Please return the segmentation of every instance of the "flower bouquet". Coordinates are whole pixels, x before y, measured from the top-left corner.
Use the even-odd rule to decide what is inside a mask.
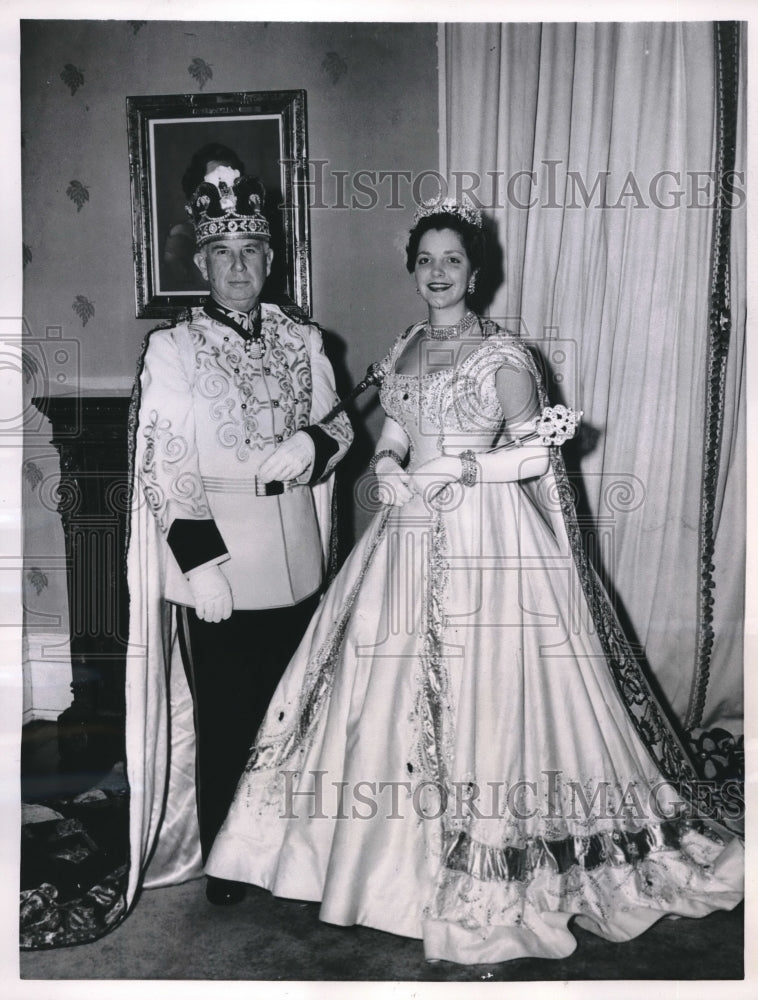
[[[534,441],[547,446],[560,446],[575,435],[580,420],[583,415],[583,411],[575,411],[560,404],[553,407],[549,406],[545,407],[536,422],[534,431],[513,440],[495,450],[517,448]]]

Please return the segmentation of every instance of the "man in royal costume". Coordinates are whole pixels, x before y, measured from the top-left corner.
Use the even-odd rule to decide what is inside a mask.
[[[127,666],[127,768],[131,797],[131,863],[127,902],[131,902],[143,876],[145,886],[165,885],[198,875],[223,819],[270,698],[317,605],[329,546],[331,473],[350,445],[352,430],[344,413],[320,425],[336,401],[333,373],[316,326],[259,300],[273,257],[260,183],[227,166],[215,166],[190,202],[199,250],[194,260],[211,288],[207,302],[171,328],[154,330],[148,337],[132,407],[133,472],[128,577],[130,600],[130,642]],[[241,900],[245,887],[219,879],[208,879],[206,893],[211,902],[222,904]]]

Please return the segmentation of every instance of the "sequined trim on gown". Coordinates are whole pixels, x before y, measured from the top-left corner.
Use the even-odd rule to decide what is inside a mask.
[[[697,917],[741,900],[743,845],[717,822],[694,816],[687,797],[696,776],[644,680],[599,583],[584,558],[559,453],[545,476],[531,483],[455,485],[436,503],[416,497],[404,507],[381,507],[327,592],[270,705],[231,809],[206,866],[211,874],[261,885],[280,896],[321,902],[321,919],[339,925],[360,924],[423,940],[426,958],[468,963],[496,962],[526,956],[565,958],[576,946],[569,919],[614,942],[635,937],[666,913]],[[411,441],[411,466],[421,465],[452,442],[457,452],[486,432],[495,440],[504,422],[495,389],[495,372],[504,365],[538,374],[529,352],[512,337],[493,333],[457,369],[420,377],[397,375],[393,366],[403,338],[394,345],[381,395],[384,411],[403,426]]]

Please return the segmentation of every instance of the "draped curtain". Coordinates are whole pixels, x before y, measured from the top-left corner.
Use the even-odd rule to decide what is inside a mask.
[[[712,180],[719,146],[719,82],[712,23],[452,24],[440,28],[441,170],[451,196],[465,191],[482,206],[502,255],[486,311],[531,341],[544,359],[551,398],[584,411],[582,438],[575,445],[576,484],[595,559],[611,586],[620,614],[674,715],[689,729],[723,727],[735,734],[742,731],[742,642],[744,586],[744,430],[745,222],[739,192],[731,199],[731,318],[729,352],[716,401],[719,413],[716,479],[710,486],[714,506],[712,556],[703,547],[703,504],[709,369],[715,187]],[[744,101],[740,98],[735,167],[744,169]],[[697,664],[712,615],[713,639],[706,644],[706,667]]]

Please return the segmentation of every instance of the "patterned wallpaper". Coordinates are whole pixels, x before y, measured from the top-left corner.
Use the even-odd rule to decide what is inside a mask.
[[[326,164],[325,172],[394,168],[420,171],[437,166],[436,25],[329,24],[132,21],[32,21],[21,24],[24,312],[29,346],[24,386],[27,400],[46,391],[128,392],[140,346],[153,321],[136,319],[125,99],[127,95],[223,93],[245,90],[306,89],[310,157]],[[310,210],[314,313],[329,332],[343,386],[349,386],[414,316],[416,297],[399,282],[405,277],[398,249],[408,220],[402,213]],[[24,597],[28,627],[41,633],[66,634],[68,616],[62,531],[54,497],[59,458],[50,444],[50,425],[28,404],[24,476],[25,532]],[[378,433],[378,415],[369,416],[369,434]]]
[[[58,42],[69,34],[72,40],[66,45],[57,45],[63,54],[57,57],[57,66],[53,69],[53,54],[41,67],[45,72],[46,103],[61,105],[62,95],[75,100],[90,121],[97,110],[106,89],[102,77],[102,54],[106,46],[113,55],[111,40],[116,33],[121,33],[121,53],[131,64],[143,61],[135,54],[142,44],[152,53],[160,44],[159,36],[180,33],[180,26],[154,23],[142,20],[88,24],[84,32],[76,22],[61,22]],[[310,75],[321,79],[321,87],[350,89],[349,69],[351,40],[343,38],[344,48],[312,49]],[[94,182],[86,172],[69,179],[64,188],[59,174],[55,179],[54,190],[56,196],[64,195],[82,216],[82,226],[90,224],[85,212],[94,202],[109,198],[113,194]],[[202,49],[203,25],[196,31],[181,30],[181,33],[196,40],[195,52],[184,68],[185,78],[183,85],[172,88],[180,92],[204,91],[214,83],[214,63]],[[95,294],[90,287],[69,287],[68,297],[71,309],[83,327],[95,318],[97,308]],[[21,141],[27,178],[36,168],[27,162],[33,161],[40,155],[38,126],[31,116],[24,116],[28,125],[22,130]],[[63,146],[56,145],[56,151],[63,154],[86,148],[89,130],[78,114],[80,128],[65,131]],[[38,259],[38,242],[44,234],[26,233],[33,227],[25,225],[25,237],[22,248],[24,269],[33,265]],[[24,32],[27,52],[35,48],[37,29],[27,23]],[[26,74],[24,90],[31,93],[43,83]],[[269,22],[246,26],[265,34],[271,26]],[[82,35],[89,33],[99,36],[99,44],[87,44]],[[431,26],[427,27],[426,55],[431,58]],[[393,125],[400,124],[396,105],[390,120]],[[62,170],[65,154],[56,158]],[[88,275],[88,268],[81,268],[81,279]],[[54,210],[57,215],[65,210],[58,204]],[[119,138],[116,129],[110,139],[115,142]],[[156,93],[168,88],[155,84]],[[167,75],[165,63],[161,68],[161,76]],[[36,278],[29,272],[29,286]],[[266,81],[254,85],[266,89]],[[41,21],[38,33],[46,32]],[[299,74],[303,72],[302,63],[298,62]],[[243,86],[248,89],[253,85],[246,81]],[[70,228],[71,220],[66,218],[66,228]],[[87,165],[78,157],[83,170]],[[299,81],[286,86],[300,86]]]

